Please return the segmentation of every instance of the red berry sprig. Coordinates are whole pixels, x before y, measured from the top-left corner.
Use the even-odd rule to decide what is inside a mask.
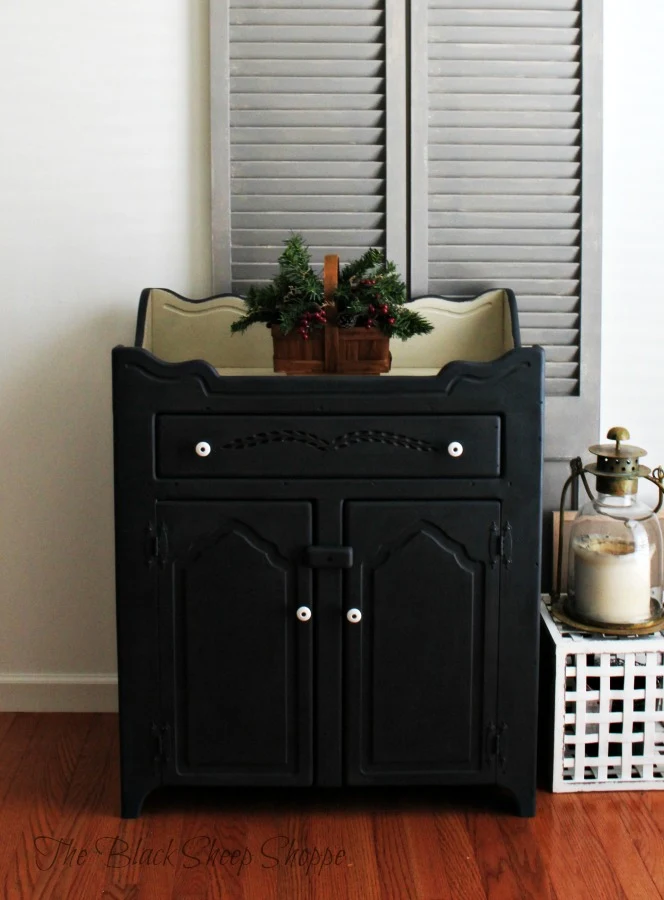
[[[309,340],[312,332],[315,327],[327,325],[327,317],[325,309],[318,309],[314,311],[307,311],[301,316],[298,327],[298,332],[304,340]]]

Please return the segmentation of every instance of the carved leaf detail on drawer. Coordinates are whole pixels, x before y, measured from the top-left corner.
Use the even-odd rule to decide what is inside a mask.
[[[439,449],[432,443],[392,432],[368,430],[364,431],[351,431],[329,440],[308,432],[296,430],[279,430],[277,431],[261,432],[237,439],[222,445],[222,450],[242,450],[272,443],[299,443],[323,452],[343,450],[355,444],[376,443],[421,452],[435,452]]]

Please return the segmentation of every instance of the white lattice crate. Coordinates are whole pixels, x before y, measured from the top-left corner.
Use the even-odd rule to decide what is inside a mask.
[[[552,751],[546,754],[552,769],[551,787],[554,792],[664,789],[664,633],[643,636],[615,637],[590,634],[574,630],[552,618],[549,608],[549,597],[542,601],[542,696],[546,695],[548,679],[553,682],[552,703],[541,703],[541,716],[553,716]]]

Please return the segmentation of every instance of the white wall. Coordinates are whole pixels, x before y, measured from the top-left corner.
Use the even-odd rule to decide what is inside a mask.
[[[108,708],[115,703],[115,667],[110,350],[114,344],[131,342],[139,290],[148,285],[172,287],[185,294],[205,296],[210,290],[207,3],[190,0],[32,0],[4,0],[0,5],[0,198],[1,348],[0,372],[0,707]]]
[[[660,0],[605,0],[604,71],[604,206],[601,438],[612,425],[622,424],[629,428],[633,441],[650,451],[646,461],[651,467],[664,462],[664,410],[661,403],[664,327],[664,242],[664,117],[663,113],[664,72],[662,68],[661,39],[664,32],[664,3]],[[653,488],[643,495],[654,499],[657,489]]]
[[[207,111],[207,2],[203,0],[57,0],[4,0],[0,5],[0,99],[4,117],[0,147],[0,247],[2,348],[0,372],[0,708],[111,708],[115,700],[110,347],[131,340],[138,293],[145,285],[169,286],[186,295],[203,296],[209,292],[209,173]],[[659,0],[605,0],[604,302],[601,431],[613,424],[627,424],[635,440],[650,448],[652,461],[664,461],[664,419],[659,408],[659,347],[664,321],[660,291],[660,236],[664,231],[664,179],[660,170],[664,132],[660,96],[664,86],[658,41],[664,30],[664,4]]]

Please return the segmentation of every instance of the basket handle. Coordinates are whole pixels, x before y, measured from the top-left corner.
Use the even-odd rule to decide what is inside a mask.
[[[334,296],[338,284],[339,270],[339,257],[335,254],[325,255],[323,272],[324,292],[324,304],[327,316],[327,323],[324,329],[325,336],[324,367],[324,372],[336,373],[338,369],[339,341],[339,330],[337,326],[337,309]]]
[[[324,259],[323,277],[324,289],[324,303],[327,315],[328,322],[332,324],[336,324],[337,316],[337,310],[334,295],[338,286],[339,272],[339,256],[335,254],[327,254]]]

